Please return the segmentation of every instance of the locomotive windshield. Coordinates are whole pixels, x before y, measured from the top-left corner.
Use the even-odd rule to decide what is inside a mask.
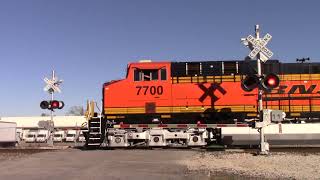
[[[138,69],[134,69],[134,81],[150,81],[161,80],[165,80],[167,79],[166,75],[167,76],[166,68],[156,69],[140,69],[136,68]],[[159,78],[159,74],[160,72],[160,76]]]
[[[151,69],[145,70],[139,69],[135,69],[134,72],[134,81],[149,81],[158,80],[158,69]]]

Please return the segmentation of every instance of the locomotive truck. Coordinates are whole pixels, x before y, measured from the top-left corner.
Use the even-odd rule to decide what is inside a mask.
[[[255,82],[247,78],[256,75],[256,62],[239,60],[223,61],[163,62],[154,62],[146,60],[128,64],[126,78],[119,80],[115,80],[105,83],[102,88],[103,100],[101,117],[91,117],[88,122],[88,131],[86,135],[86,146],[91,147],[99,147],[103,146],[112,147],[147,146],[205,146],[212,143],[220,143],[221,132],[220,127],[233,126],[238,127],[249,126],[248,121],[257,119],[258,115],[257,89],[247,89]],[[281,110],[285,112],[287,120],[318,120],[320,109],[320,90],[319,86],[320,76],[320,63],[283,63],[277,60],[270,60],[262,65],[262,72],[265,76],[260,78],[269,85],[263,94],[263,102],[264,108]],[[279,79],[281,83],[274,84]]]

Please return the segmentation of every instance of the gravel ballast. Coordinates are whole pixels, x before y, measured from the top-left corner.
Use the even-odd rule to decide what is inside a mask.
[[[320,154],[289,153],[273,153],[268,156],[258,156],[253,154],[247,153],[237,153],[215,152],[202,152],[189,159],[181,161],[182,164],[187,166],[190,171],[205,171],[215,173],[221,173],[238,175],[250,177],[264,178],[279,179],[320,179]]]

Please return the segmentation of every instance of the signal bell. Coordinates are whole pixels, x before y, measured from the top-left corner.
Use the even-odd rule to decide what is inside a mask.
[[[64,102],[62,101],[53,100],[51,101],[43,101],[40,103],[40,107],[43,109],[51,109],[49,110],[58,109],[62,109],[64,106]]]

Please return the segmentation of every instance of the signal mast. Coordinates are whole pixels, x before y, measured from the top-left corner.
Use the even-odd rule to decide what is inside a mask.
[[[54,93],[57,92],[61,93],[61,89],[59,87],[63,80],[59,80],[55,75],[55,71],[53,69],[52,74],[52,78],[50,79],[49,80],[46,76],[44,79],[46,86],[44,87],[44,91],[46,91],[50,94],[51,98],[51,100],[45,100],[40,103],[41,110],[42,109],[46,109],[50,110],[50,116],[51,116],[48,127],[47,128],[50,132],[48,143],[49,145],[53,146],[53,141],[52,136],[54,128],[53,113],[55,108],[56,109],[61,109],[64,107],[64,103],[65,102],[61,101],[54,100]]]
[[[271,40],[272,36],[268,33],[262,38],[260,38],[260,32],[259,25],[255,25],[255,38],[251,34],[245,38],[241,38],[241,40],[245,46],[249,47],[251,51],[247,57],[250,59],[256,59],[257,63],[257,74],[252,75],[252,74],[247,75],[245,79],[241,82],[242,89],[248,92],[254,90],[252,89],[258,88],[258,101],[259,123],[255,122],[254,127],[258,129],[260,136],[260,148],[259,155],[268,155],[269,149],[269,145],[266,141],[264,131],[266,127],[270,124],[272,120],[275,121],[279,121],[278,119],[272,119],[271,116],[272,112],[275,115],[279,116],[280,121],[281,119],[282,115],[282,111],[263,109],[263,104],[262,97],[264,91],[269,91],[273,89],[278,87],[280,82],[279,77],[275,74],[271,73],[263,76],[262,71],[261,64],[265,62],[273,56],[273,52],[266,47],[267,43]]]

